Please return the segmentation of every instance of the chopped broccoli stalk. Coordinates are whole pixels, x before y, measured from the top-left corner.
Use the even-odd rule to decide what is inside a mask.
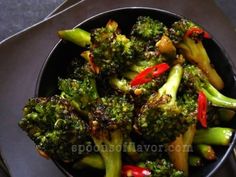
[[[151,176],[160,177],[183,177],[185,176],[182,171],[175,169],[174,165],[170,162],[164,159],[160,159],[162,160],[151,161],[147,161],[145,164],[145,167],[151,171]]]
[[[104,162],[100,154],[90,154],[86,156],[81,159],[80,159],[73,164],[73,168],[78,170],[81,169],[86,168],[88,167],[97,169],[104,170],[105,168]]]
[[[174,165],[176,169],[183,171],[184,175],[187,176],[188,176],[189,170],[188,165],[189,153],[191,149],[191,147],[196,130],[196,125],[194,124],[190,126],[189,126],[186,132],[175,139],[176,140],[172,142],[168,145],[170,149],[170,150],[168,153],[169,157],[171,161]]]
[[[123,79],[119,79],[116,77],[111,77],[109,81],[112,87],[124,93],[129,93],[131,89],[131,86],[126,79],[122,78]]]
[[[199,129],[197,130],[194,138],[193,143],[198,144],[218,145],[226,146],[230,144],[234,131],[235,130],[231,128],[217,127],[211,127],[213,128],[203,129]]]
[[[58,31],[58,34],[61,39],[69,41],[75,43],[73,44],[77,44],[79,46],[84,47],[88,45],[90,45],[91,38],[90,33],[84,30],[79,28],[75,28],[75,29],[64,30]]]
[[[117,148],[120,148],[122,146],[123,140],[123,136],[121,131],[119,130],[111,132],[110,135],[110,140],[107,138],[97,138],[93,137],[94,142],[99,149],[99,151],[103,159],[105,166],[106,173],[105,177],[120,177],[122,166],[121,151],[122,150]]]
[[[184,116],[182,109],[182,106],[179,106],[177,101],[176,96],[178,89],[182,76],[183,69],[180,65],[176,65],[171,68],[168,78],[166,82],[156,93],[152,94],[146,103],[142,107],[138,116],[136,120],[136,124],[143,137],[147,140],[152,142],[161,143],[167,143],[172,141],[178,136],[186,131],[190,125],[191,125],[195,122],[194,118],[188,116]]]
[[[204,144],[197,144],[195,147],[196,150],[199,154],[200,155],[207,160],[216,160],[217,157],[216,156],[214,149],[213,150],[212,146]]]
[[[183,78],[183,83],[188,87],[194,89],[198,91],[203,91],[203,92],[206,96],[209,102],[210,101],[214,106],[221,107],[231,109],[236,109],[236,99],[231,98],[227,97],[220,93],[217,89],[213,87],[206,77],[204,73],[197,67],[193,65],[187,65],[184,67]]]
[[[64,161],[72,161],[78,159],[82,155],[77,152],[73,152],[71,149],[72,145],[80,145],[86,144],[86,141],[89,141],[88,125],[76,114],[76,110],[74,108],[67,100],[63,99],[58,96],[52,96],[54,97],[45,98],[43,97],[30,99],[24,108],[23,111],[24,114],[22,119],[20,120],[19,125],[23,130],[27,132],[29,137],[34,141],[38,149],[46,153],[50,157]]]
[[[212,66],[211,62],[203,45],[201,40],[202,40],[204,34],[204,30],[202,33],[195,33],[194,32],[192,36],[187,36],[186,33],[194,27],[200,29],[200,27],[197,27],[193,22],[186,20],[182,19],[179,21],[175,22],[170,30],[170,38],[177,43],[176,44],[177,49],[181,49],[180,51],[184,56],[186,59],[195,64],[204,72],[212,85],[218,89],[223,89],[224,85],[223,81],[216,71]]]
[[[106,172],[106,177],[119,177],[121,174],[121,168],[122,164],[121,159],[121,150],[123,142],[125,137],[129,137],[130,132],[132,128],[132,124],[133,108],[134,110],[133,104],[129,103],[124,97],[110,96],[112,97],[106,97],[102,98],[96,102],[93,103],[91,112],[89,116],[91,133],[95,144],[98,148],[101,155],[104,161]]]

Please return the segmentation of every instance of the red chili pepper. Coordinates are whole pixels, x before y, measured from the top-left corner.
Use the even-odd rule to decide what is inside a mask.
[[[168,64],[166,63],[162,63],[151,67],[149,67],[142,71],[132,80],[130,84],[132,85],[130,86],[134,86],[143,84],[149,82],[154,78],[159,76],[169,69],[170,68]]]
[[[130,165],[124,165],[122,168],[122,177],[147,177],[151,175],[151,173],[148,169],[141,167]]]
[[[199,92],[198,99],[198,112],[197,116],[198,120],[203,127],[206,128],[207,128],[207,99],[204,93],[203,92]]]
[[[209,33],[200,28],[196,27],[191,27],[193,28],[188,29],[186,33],[185,34],[186,37],[189,37],[193,35],[194,34],[199,34],[197,35],[203,34],[203,37],[209,39],[211,38]]]

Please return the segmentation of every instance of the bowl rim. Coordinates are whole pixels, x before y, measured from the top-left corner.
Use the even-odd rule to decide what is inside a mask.
[[[194,22],[195,21],[191,19],[184,16],[167,10],[156,8],[141,6],[126,6],[124,7],[115,8],[108,10],[104,11],[91,16],[80,22],[71,29],[76,28],[81,25],[89,21],[94,18],[96,18],[100,16],[118,11],[129,10],[148,10],[155,11],[170,15],[171,16],[179,18],[183,18],[188,19]],[[224,154],[220,160],[215,166],[205,177],[210,177],[215,174],[220,167],[221,167],[236,145],[236,133],[234,133],[233,137],[230,144]],[[62,39],[59,39],[59,40],[53,47],[47,56],[42,65],[37,79],[36,84],[34,95],[35,96],[37,97],[39,92],[42,77],[45,69],[50,58],[55,50],[62,41]],[[224,54],[228,61],[233,73],[234,81],[235,86],[236,84],[236,75],[233,71],[234,65],[231,58],[230,57],[227,53],[225,49],[210,32],[212,38],[211,38]],[[57,160],[53,159],[52,160],[55,164],[65,175],[69,177],[73,177]],[[199,25],[205,30],[199,23],[195,23]]]

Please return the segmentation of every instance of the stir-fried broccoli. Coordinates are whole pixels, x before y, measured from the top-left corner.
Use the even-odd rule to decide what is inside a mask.
[[[181,19],[173,24],[169,34],[172,41],[176,43],[176,46],[184,56],[186,59],[195,64],[205,73],[211,84],[213,84],[217,89],[221,89],[225,86],[221,78],[213,67],[206,51],[203,45],[202,41],[203,37],[209,35],[199,27],[189,20]]]
[[[26,105],[23,110],[24,115],[19,124],[22,129],[27,132],[29,137],[34,141],[38,149],[46,153],[50,157],[64,161],[72,161],[80,157],[82,155],[78,152],[71,151],[72,145],[84,145],[89,140],[88,136],[89,134],[88,130],[88,126],[78,115],[76,111],[72,105],[68,101],[57,96],[52,96],[54,97],[44,98],[45,97],[30,99]]]
[[[195,122],[194,118],[187,116],[183,116],[182,112],[184,112],[182,107],[178,105],[176,98],[177,93],[178,89],[182,76],[183,68],[179,65],[175,65],[177,66],[173,66],[169,74],[167,81],[158,91],[158,92],[153,94],[146,103],[142,107],[136,122],[137,126],[140,130],[144,138],[152,142],[163,143],[167,143],[175,139],[179,135],[183,133],[187,130],[188,126]]]
[[[98,147],[105,164],[106,172],[106,177],[119,177],[121,173],[122,160],[121,157],[121,150],[123,142],[125,136],[129,136],[132,128],[132,122],[133,112],[134,106],[128,102],[125,98],[121,97],[112,96],[110,97],[106,97],[102,98],[93,104],[92,109],[89,116],[90,122],[90,127],[92,136],[95,143]]]
[[[105,27],[100,28],[96,28],[91,34],[91,44],[92,42],[90,49],[93,59],[94,63],[100,68],[103,73],[110,75],[122,70],[126,66],[130,64],[133,57],[132,42],[125,35],[121,34],[120,35],[120,30],[118,28],[118,24],[114,21],[110,20]]]
[[[160,39],[163,34],[167,31],[167,29],[163,23],[157,20],[152,19],[151,17],[145,16],[142,16],[138,17],[136,22],[133,27],[131,33],[131,35],[136,36],[145,40],[155,40]]]
[[[133,44],[133,46],[132,46],[136,54],[137,54],[136,57],[141,57],[141,58],[150,53],[155,53],[156,48],[155,45],[157,41],[161,38],[163,34],[167,32],[167,27],[161,22],[150,17],[146,16],[142,16],[138,17],[136,22],[133,26],[131,32],[131,40]]]
[[[130,33],[122,34],[117,22],[110,19],[105,26],[86,31],[79,28],[68,30],[62,30],[58,32],[59,37],[74,43],[79,46],[78,51],[84,48],[83,52],[72,61],[68,70],[58,79],[58,89],[54,96],[33,98],[28,101],[23,110],[23,117],[18,124],[35,143],[37,149],[41,155],[68,163],[76,170],[83,171],[91,170],[91,176],[98,176],[102,174],[106,177],[135,176],[170,177],[181,177],[189,175],[189,164],[193,166],[199,166],[201,159],[194,155],[198,154],[208,160],[217,159],[217,153],[214,149],[214,145],[221,146],[226,146],[230,144],[234,132],[233,128],[220,127],[221,122],[227,123],[235,117],[236,99],[230,98],[223,95],[218,90],[223,88],[224,84],[212,65],[203,44],[203,38],[209,38],[209,34],[191,21],[183,19],[173,23],[169,30],[162,22],[147,16],[140,16],[132,27]],[[91,151],[74,151],[72,146],[83,146],[92,145]],[[152,150],[153,146],[165,147],[162,153]],[[133,165],[143,163],[143,167]],[[193,151],[189,159],[189,150]]]
[[[236,109],[236,99],[231,98],[227,97],[222,94],[216,89],[214,88],[208,80],[204,73],[197,67],[193,65],[187,65],[184,67],[183,78],[183,83],[184,83],[186,87],[191,88],[189,89],[194,90],[196,91],[194,92],[203,91],[207,98],[212,104],[214,106],[232,109]]]
[[[162,160],[151,161],[147,161],[145,164],[145,167],[151,171],[151,177],[184,177],[184,176],[183,172],[178,170],[174,168],[173,164],[164,159],[160,159]]]

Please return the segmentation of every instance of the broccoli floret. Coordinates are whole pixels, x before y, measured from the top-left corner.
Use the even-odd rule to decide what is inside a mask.
[[[88,126],[78,115],[76,111],[72,105],[68,101],[57,96],[46,98],[43,97],[30,99],[23,109],[23,118],[20,120],[19,125],[23,130],[27,132],[29,137],[34,141],[38,149],[46,153],[50,157],[64,161],[72,161],[79,158],[82,154],[78,152],[72,152],[72,145],[83,145],[89,142],[89,135]]]
[[[148,40],[155,40],[160,39],[160,38],[167,30],[167,29],[163,23],[157,20],[150,18],[152,17],[144,16],[139,16],[136,22],[132,28],[131,35],[136,36],[143,39]]]
[[[163,23],[151,18],[147,16],[142,16],[138,17],[136,22],[133,26],[131,32],[131,40],[133,44],[133,48],[137,57],[145,57],[145,54],[150,52],[151,51],[155,53],[156,49],[155,45],[158,40],[160,39],[163,34],[167,32],[167,28]]]
[[[206,96],[208,100],[213,106],[226,108],[231,109],[236,109],[236,99],[230,98],[225,96],[221,93],[215,88],[214,88],[208,80],[208,79],[202,71],[197,67],[193,65],[186,65],[183,70],[183,84],[190,89],[195,90],[195,92],[203,91],[203,92]]]
[[[178,136],[186,131],[190,125],[194,123],[195,119],[189,116],[185,116],[185,112],[183,107],[179,106],[176,97],[178,89],[182,76],[183,69],[180,65],[176,65],[172,67],[172,68],[169,74],[168,78],[166,82],[157,92],[150,96],[148,100],[142,107],[136,121],[137,126],[140,131],[145,139],[151,142],[156,143],[168,143],[174,140]]]
[[[106,170],[106,177],[120,177],[121,173],[121,168],[122,164],[121,157],[121,150],[124,138],[129,135],[132,128],[132,121],[134,105],[130,103],[123,97],[112,96],[110,97],[106,97],[102,98],[93,104],[89,117],[90,121],[90,126],[91,134],[96,145],[99,149],[101,155],[104,161],[105,166]]]
[[[207,33],[198,26],[189,20],[181,19],[173,24],[169,31],[169,35],[172,41],[175,42],[177,50],[178,49],[180,49],[180,51],[186,59],[195,64],[205,73],[209,80],[211,84],[213,84],[217,89],[221,89],[225,86],[221,78],[216,71],[212,65],[207,53],[202,42],[203,37],[207,34],[208,36],[208,33]]]
[[[120,73],[123,68],[124,70],[126,66],[130,65],[133,58],[133,54],[132,43],[125,35],[121,34],[119,29],[118,28],[118,24],[114,21],[110,20],[106,25],[106,27],[98,28],[95,29],[91,34],[91,39],[92,45],[91,43],[90,49],[93,59],[94,63],[98,66],[103,74],[109,75],[117,73],[119,71]]]
[[[98,94],[97,92],[95,80],[88,78],[84,78],[83,80],[67,79],[59,79],[59,88],[62,92],[62,94],[61,96],[70,101],[71,101],[71,104],[76,107],[78,111],[84,111],[88,110],[89,103],[94,100],[98,98]]]
[[[89,64],[79,65],[78,67],[76,61],[74,64],[74,68],[71,69],[73,70],[70,76],[71,78],[66,79],[62,79],[60,78],[58,82],[58,87],[61,92],[61,96],[66,99],[68,99],[71,103],[80,113],[84,113],[85,115],[88,110],[89,104],[89,103],[95,100],[99,97],[97,89],[96,82],[95,74],[90,71],[88,65]]]
[[[76,58],[72,60],[68,68],[68,71],[67,72],[68,78],[79,80],[83,80],[84,77],[89,77],[94,79],[96,76],[91,69],[91,67],[87,61],[85,60],[80,59],[82,58]]]
[[[150,176],[153,177],[184,177],[184,176],[183,172],[176,169],[175,169],[173,164],[165,159],[159,159],[161,160],[152,161],[148,161],[145,163],[145,167],[150,170],[151,174]]]

